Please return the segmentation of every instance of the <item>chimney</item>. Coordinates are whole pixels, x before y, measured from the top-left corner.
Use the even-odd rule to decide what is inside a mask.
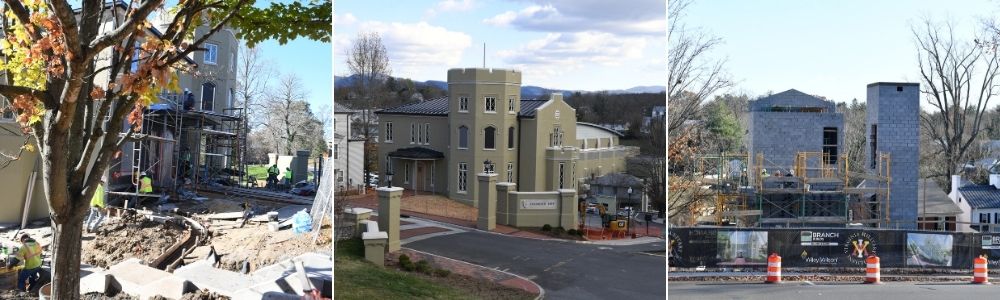
[[[960,175],[952,175],[951,178],[951,193],[950,191],[949,196],[953,201],[957,202],[959,195],[958,191],[961,180],[961,179]]]
[[[995,188],[998,189],[1000,189],[1000,174],[990,174],[989,177],[989,184]]]

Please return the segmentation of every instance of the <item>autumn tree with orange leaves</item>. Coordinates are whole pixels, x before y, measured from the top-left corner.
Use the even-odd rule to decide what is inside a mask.
[[[273,37],[283,41],[299,36],[328,41],[330,18],[323,14],[323,4],[330,16],[329,0],[313,6],[281,5],[265,9],[253,7],[254,0],[182,0],[173,7],[164,7],[164,0],[153,0],[109,3],[102,0],[82,0],[75,9],[65,0],[4,0],[3,21],[4,36],[0,41],[2,81],[0,85],[0,94],[10,101],[18,122],[26,135],[22,153],[37,152],[42,162],[43,189],[47,196],[53,230],[52,299],[79,299],[79,277],[82,224],[90,200],[115,151],[125,143],[135,140],[133,134],[141,128],[144,109],[156,102],[161,91],[178,91],[178,73],[196,71],[196,66],[189,64],[184,58],[204,49],[200,46],[212,34],[221,30],[228,24],[256,24],[253,30],[237,31],[239,37],[250,37],[250,44]],[[294,18],[315,20],[271,26],[274,32],[260,30],[270,17],[281,19]],[[155,13],[169,24],[157,32],[153,32],[149,17]],[[327,32],[305,34],[299,31],[325,27]],[[195,28],[206,28],[205,33],[195,40]],[[308,8],[312,15],[289,10]]]

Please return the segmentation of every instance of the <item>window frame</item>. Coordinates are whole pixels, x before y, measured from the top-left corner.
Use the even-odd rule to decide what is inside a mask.
[[[511,150],[515,149],[515,135],[516,129],[512,126],[508,128],[507,145],[507,150]]]
[[[469,111],[468,108],[468,103],[469,97],[464,96],[459,98],[459,107],[458,111],[463,113],[467,113]]]
[[[458,163],[458,168],[457,179],[458,181],[456,191],[457,193],[466,194],[468,191],[467,179],[468,177],[468,164],[464,162]]]
[[[430,131],[431,133],[430,127],[430,123],[424,123],[424,128],[425,132],[424,135],[424,139],[425,145],[429,145],[430,143]]]
[[[202,111],[214,111],[215,97],[217,87],[214,83],[210,82],[206,82],[202,84],[201,93],[201,107]],[[208,108],[206,108],[206,88],[211,87],[211,96],[208,103],[210,104]]]
[[[205,49],[203,57],[203,63],[211,65],[218,65],[218,53],[219,45],[212,43],[208,43],[204,43]]]
[[[393,131],[393,122],[388,120],[385,124],[384,142],[387,143],[393,143],[393,134],[392,129]]]
[[[508,96],[508,114],[515,114],[515,103],[516,105],[515,97],[513,96]]]
[[[417,134],[415,130],[415,124],[412,122],[410,122],[410,144],[412,144],[416,143],[417,139]]]
[[[507,165],[507,182],[514,182],[514,166],[513,162],[508,162]]]
[[[404,162],[404,184],[409,184],[410,182],[410,162]]]
[[[496,97],[494,96],[484,96],[484,113],[491,113],[495,114],[496,112]]]

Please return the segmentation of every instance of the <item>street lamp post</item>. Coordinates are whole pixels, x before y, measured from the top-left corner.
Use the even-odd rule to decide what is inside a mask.
[[[627,231],[630,235],[631,225],[631,215],[632,211],[633,210],[629,209],[626,212],[626,221]],[[631,195],[633,191],[631,186],[627,188],[628,199],[628,203],[632,204],[631,199]]]
[[[392,186],[392,179],[394,174],[393,173],[390,169],[389,171],[387,171],[385,175],[386,175],[387,183],[387,187],[391,188]]]

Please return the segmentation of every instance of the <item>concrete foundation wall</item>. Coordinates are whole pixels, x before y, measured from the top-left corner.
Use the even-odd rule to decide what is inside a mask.
[[[568,190],[545,192],[527,192],[505,191],[506,187],[498,185],[497,190],[497,224],[519,227],[540,227],[547,224],[553,227],[561,226],[567,229],[575,229],[578,222],[576,195],[574,191]],[[554,201],[555,206],[543,209],[530,209],[526,207],[530,203],[537,203],[542,201]]]

